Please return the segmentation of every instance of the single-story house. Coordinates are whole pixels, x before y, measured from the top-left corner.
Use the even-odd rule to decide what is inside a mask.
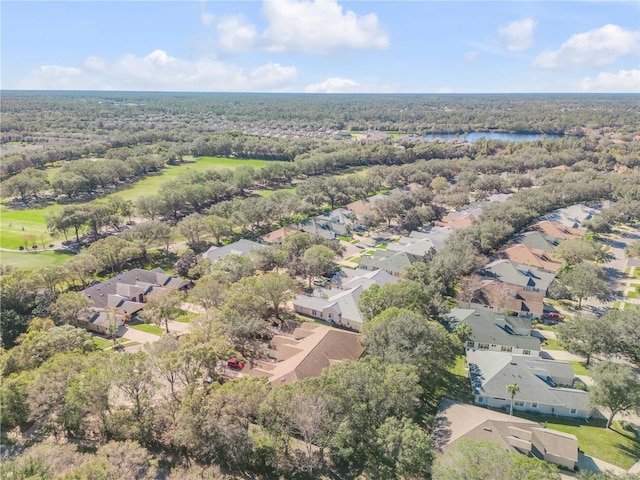
[[[343,360],[358,360],[364,352],[364,348],[360,342],[360,335],[355,333],[315,324],[307,323],[302,323],[289,335],[276,335],[270,340],[269,360],[255,360],[242,371],[244,375],[267,376],[269,382],[275,385],[290,384],[308,378],[319,376],[325,368]]]
[[[295,226],[301,231],[321,238],[325,240],[336,240],[338,234],[334,230],[331,222],[317,217],[311,217]],[[341,227],[340,231],[345,234],[347,234],[346,228],[343,226],[339,226]]]
[[[501,315],[491,310],[455,308],[450,310],[448,317],[453,324],[467,323],[471,328],[471,334],[465,345],[465,349],[475,349],[496,352],[503,352],[531,356],[539,356],[540,350],[540,339],[531,336],[531,321],[523,317],[516,317]]]
[[[506,247],[495,254],[496,259],[504,259],[521,264],[535,267],[552,272],[557,272],[562,265],[562,261],[554,257],[548,252],[544,250],[540,250],[533,248],[521,243]]]
[[[478,271],[478,275],[484,279],[491,279],[519,286],[527,291],[540,292],[545,294],[555,279],[555,273],[544,270],[534,267],[513,262],[509,260],[500,259],[487,264]]]
[[[166,274],[160,267],[152,270],[136,269],[121,273],[105,281],[97,283],[85,289],[81,293],[93,302],[92,306],[93,312],[89,317],[81,320],[88,329],[100,333],[106,333],[106,329],[111,322],[122,324],[130,319],[138,312],[143,309],[148,295],[153,292],[163,292],[171,290],[185,290],[192,282]]]
[[[336,273],[331,280],[331,286],[344,290],[347,290],[361,285],[365,287],[365,290],[369,288],[375,284],[381,287],[390,283],[396,283],[400,280],[398,277],[390,275],[389,273],[384,270],[375,270],[369,271],[358,269],[343,269]]]
[[[437,251],[441,249],[444,245],[446,241],[453,232],[453,228],[449,227],[445,227],[433,226],[424,229],[420,231],[413,231],[409,233],[409,238],[421,239],[429,239],[433,243],[434,247]]]
[[[479,281],[479,287],[473,294],[471,303],[481,305],[487,308],[491,308],[502,313],[509,311],[514,312],[519,316],[530,318],[541,318],[544,311],[544,294],[540,292],[527,291],[522,287],[499,281],[490,279],[482,279],[476,276]],[[463,305],[462,301],[459,305]]]
[[[523,244],[531,248],[545,251],[550,253],[560,244],[561,240],[557,238],[549,236],[537,231],[530,231],[514,236],[511,243],[518,244]]]
[[[236,254],[237,255],[247,255],[255,249],[265,247],[261,244],[247,239],[243,239],[221,247],[212,246],[205,254],[205,258],[208,258],[213,265],[215,263],[220,259],[228,255]]]
[[[573,366],[569,363],[522,355],[473,349],[468,349],[466,353],[469,366],[469,374],[476,405],[509,410],[512,398],[506,387],[516,383],[519,389],[515,397],[514,409],[553,415],[577,418],[588,418],[593,414],[588,402],[588,393],[582,390],[572,388],[574,377]]]
[[[406,252],[397,252],[385,250],[376,250],[374,255],[362,254],[358,265],[358,269],[369,270],[374,270],[381,269],[394,276],[401,277],[406,267],[422,259],[422,255],[417,255]]]
[[[556,210],[547,215],[541,217],[541,220],[549,220],[571,228],[580,228],[583,222],[587,220],[591,220],[598,210],[594,208],[579,204],[578,204]]]
[[[487,441],[498,445],[511,453],[518,453],[535,457],[571,470],[576,467],[578,460],[578,441],[576,436],[545,427],[534,421],[519,418],[484,408],[460,403],[445,399],[441,404],[435,418],[432,434],[436,456],[440,456],[456,446],[457,442],[464,439],[474,441]]]
[[[581,229],[569,227],[559,223],[548,220],[541,220],[530,225],[527,230],[532,231],[538,231],[544,234],[557,239],[564,240],[582,237],[586,233],[586,229]]]
[[[282,245],[283,239],[292,234],[300,231],[296,229],[291,227],[283,227],[262,236],[260,240],[266,244],[273,244]]]

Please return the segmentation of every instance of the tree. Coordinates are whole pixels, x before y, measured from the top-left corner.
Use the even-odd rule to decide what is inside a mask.
[[[170,244],[172,240],[171,228],[168,224],[158,221],[152,220],[137,224],[128,229],[121,235],[123,239],[133,242],[141,251],[143,257],[149,258],[148,254],[148,250],[158,245],[163,245],[168,249],[167,244]],[[169,238],[168,243],[166,238]]]
[[[610,290],[605,278],[604,270],[599,266],[593,263],[587,262],[582,262],[560,276],[559,280],[561,284],[565,286],[573,296],[578,298],[578,309],[581,309],[582,300],[595,297],[602,301],[606,301],[610,295]]]
[[[437,459],[432,468],[432,480],[511,480],[515,479],[538,480],[561,480],[556,467],[550,463],[534,458],[527,457],[519,453],[510,453],[500,446],[489,442],[478,442],[462,439],[455,443],[454,447],[448,450],[447,453]]]
[[[629,258],[633,258],[640,259],[640,240],[636,240],[625,247],[625,253]]]
[[[423,428],[406,418],[398,419],[390,416],[376,431],[376,455],[373,455],[367,469],[376,478],[420,479],[426,478],[428,467],[433,457],[430,437]]]
[[[330,271],[334,266],[335,253],[330,249],[323,245],[315,245],[306,249],[303,254],[301,260],[302,269],[307,277],[309,282],[309,286],[310,288],[312,278],[322,275],[322,273]]]
[[[595,407],[603,407],[609,410],[609,414],[606,427],[610,428],[614,418],[618,413],[629,412],[640,414],[640,380],[635,372],[627,365],[606,360],[593,367],[592,374],[594,385],[589,388],[589,397],[591,405]]]
[[[610,316],[605,316],[601,318],[592,318],[581,316],[576,316],[575,318],[566,321],[558,325],[557,330],[557,334],[558,338],[565,348],[572,353],[586,357],[586,365],[589,366],[592,355],[603,354],[610,355],[615,353],[618,349],[617,341],[618,337],[615,326]]]
[[[467,341],[471,338],[472,334],[472,328],[469,324],[465,322],[461,322],[456,326],[454,330],[454,334],[458,337],[463,347],[466,347]]]
[[[176,290],[172,290],[167,292],[153,292],[147,296],[145,307],[141,315],[146,321],[155,323],[160,326],[164,326],[166,333],[169,333],[169,323],[179,316],[179,308],[184,299],[182,292]]]
[[[288,300],[292,299],[294,295],[300,286],[296,280],[292,278],[287,274],[280,274],[273,272],[258,276],[256,280],[256,293],[261,296],[269,303],[273,310],[275,317],[280,321],[280,309],[282,304]]]
[[[516,394],[518,393],[520,389],[517,383],[512,383],[514,384],[507,385],[506,389],[509,394],[511,395],[510,416],[513,416],[513,412]]]
[[[197,213],[194,213],[183,219],[178,224],[178,228],[181,234],[186,238],[190,248],[198,248],[202,238],[207,233],[207,226],[205,217]]]
[[[244,358],[253,356],[253,352],[259,347],[259,341],[268,336],[267,324],[260,317],[253,316],[234,315],[226,318],[223,327],[225,333],[232,344]]]
[[[223,304],[226,296],[226,287],[219,279],[209,276],[202,278],[196,282],[194,287],[190,292],[189,296],[190,300],[201,306],[205,309],[218,308]]]
[[[233,231],[231,222],[227,219],[223,217],[214,215],[206,217],[205,221],[205,225],[207,230],[214,238],[216,244],[220,246],[222,238],[232,235]]]
[[[419,314],[403,309],[394,307],[386,310],[370,321],[366,321],[363,327],[363,335],[362,342],[365,347],[368,356],[378,358],[388,364],[406,364],[418,366],[423,387],[443,374],[454,363],[459,346],[454,336],[450,334],[438,323],[429,321]]]
[[[23,203],[27,203],[30,195],[36,197],[38,193],[46,189],[49,182],[48,181],[46,172],[32,168],[27,168],[13,177],[9,178],[3,182],[4,196],[19,196]]]
[[[559,244],[553,251],[553,255],[564,260],[570,265],[575,265],[581,262],[586,261],[607,262],[613,258],[606,245],[600,244],[590,236],[589,238],[573,239],[566,240]]]
[[[60,295],[53,305],[50,306],[50,313],[57,324],[64,324],[77,326],[80,318],[88,315],[90,311],[90,307],[93,305],[93,301],[81,293],[73,292],[67,292]]]
[[[110,236],[95,242],[88,248],[88,253],[94,256],[98,261],[102,268],[107,268],[114,272],[122,270],[125,263],[141,256],[141,250],[131,242],[115,236]]]
[[[79,281],[83,289],[86,287],[87,283],[92,277],[93,273],[97,271],[99,267],[97,259],[92,255],[88,253],[81,253],[68,259],[62,264],[62,270],[65,272],[68,279],[74,282]]]

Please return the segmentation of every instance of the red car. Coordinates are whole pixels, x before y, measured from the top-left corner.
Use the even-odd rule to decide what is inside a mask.
[[[227,362],[227,366],[230,368],[234,369],[241,370],[244,368],[245,364],[244,362],[234,359],[229,359]]]
[[[549,312],[543,314],[543,318],[546,319],[556,321],[563,321],[564,317],[558,313],[556,312]]]

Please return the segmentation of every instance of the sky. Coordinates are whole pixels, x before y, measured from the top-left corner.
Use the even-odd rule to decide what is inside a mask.
[[[110,90],[141,91],[359,93],[540,93],[555,92],[640,93],[640,2],[636,1],[364,1],[318,0],[214,1],[1,1],[0,6],[0,85],[1,89],[40,90]]]

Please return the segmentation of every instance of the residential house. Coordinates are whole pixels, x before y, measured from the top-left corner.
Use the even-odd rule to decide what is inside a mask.
[[[373,255],[367,254],[362,254],[358,265],[358,269],[369,270],[374,270],[381,269],[394,276],[398,277],[402,276],[406,267],[422,259],[422,256],[406,252],[389,250],[376,250]]]
[[[321,238],[325,240],[336,240],[338,235],[348,233],[345,226],[339,226],[340,233],[337,234],[330,221],[317,217],[311,217],[296,226],[302,231]]]
[[[384,286],[389,283],[396,283],[399,279],[382,270],[369,271],[355,270],[346,272],[342,271],[332,277],[332,285],[338,287],[334,289],[317,289],[312,296],[306,295],[299,295],[293,300],[294,312],[311,317],[331,324],[348,328],[360,332],[364,320],[358,306],[358,301],[362,292],[367,290],[374,285]]]
[[[432,243],[435,249],[438,251],[443,247],[446,241],[453,232],[453,228],[449,227],[444,227],[435,226],[426,228],[421,231],[413,231],[409,233],[409,238],[414,239],[429,239]]]
[[[545,294],[554,280],[555,274],[551,272],[537,268],[513,262],[509,260],[500,259],[487,264],[478,271],[478,275],[483,279],[491,279],[519,286],[527,291],[540,292]]]
[[[292,227],[283,227],[262,236],[260,240],[266,244],[271,244],[282,245],[283,240],[285,238],[293,233],[297,233],[300,231]]]
[[[465,345],[465,349],[475,349],[496,352],[503,352],[531,356],[540,356],[540,339],[531,336],[531,322],[527,318],[502,315],[491,310],[479,308],[470,309],[462,308],[450,309],[448,316],[453,325],[465,323],[471,327],[471,334]]]
[[[576,436],[545,427],[536,422],[516,417],[484,408],[460,403],[445,399],[441,404],[435,418],[432,434],[436,456],[440,456],[454,447],[459,440],[484,441],[496,444],[511,453],[518,453],[535,457],[571,470],[576,467],[578,460],[578,441]]]
[[[268,377],[268,382],[276,385],[289,384],[308,378],[319,376],[325,368],[342,360],[358,360],[364,351],[359,334],[316,324],[302,323],[291,334],[283,335],[276,335],[270,340],[269,360],[255,360],[243,370],[243,374]]]
[[[518,244],[522,244],[534,249],[541,250],[551,253],[559,244],[561,240],[544,234],[537,231],[530,231],[514,236],[511,243]]]
[[[533,248],[521,243],[519,243],[503,249],[496,253],[495,256],[498,259],[505,259],[517,263],[534,267],[551,272],[557,272],[562,265],[562,261],[554,257],[547,251]]]
[[[410,254],[418,256],[424,256],[429,252],[436,247],[432,240],[429,238],[418,238],[401,236],[397,242],[391,242],[387,244],[387,251],[402,252],[410,253]]]
[[[476,405],[509,410],[512,401],[506,386],[517,384],[519,389],[515,397],[514,409],[553,415],[578,418],[589,418],[593,412],[588,403],[588,393],[582,390],[571,388],[574,380],[573,366],[569,363],[522,355],[473,349],[468,349],[467,354],[472,389]]]
[[[490,279],[482,279],[481,277],[475,276],[478,282],[478,288],[474,291],[471,299],[471,303],[482,305],[486,308],[491,308],[503,313],[507,311],[515,312],[519,316],[531,318],[541,318],[544,311],[544,294],[540,292],[527,291],[522,287],[499,281]],[[462,307],[464,302],[459,302]]]
[[[205,254],[205,258],[208,258],[213,265],[215,263],[220,259],[228,255],[247,255],[255,249],[265,247],[261,244],[247,239],[243,239],[221,247],[212,246]]]
[[[548,220],[541,220],[530,225],[527,230],[532,231],[538,231],[545,235],[561,240],[573,239],[581,237],[586,233],[586,229],[572,228],[559,223]]]
[[[152,270],[136,269],[121,273],[105,281],[97,283],[85,289],[81,293],[93,302],[92,306],[93,312],[89,317],[82,320],[87,329],[104,334],[110,323],[115,322],[120,325],[128,321],[138,312],[143,309],[148,295],[153,292],[165,292],[171,290],[182,290],[188,287],[191,282],[166,274],[160,267]]]
[[[598,210],[594,208],[579,204],[578,204],[556,210],[547,215],[541,217],[541,220],[549,220],[571,228],[580,228],[584,221],[592,219]]]

